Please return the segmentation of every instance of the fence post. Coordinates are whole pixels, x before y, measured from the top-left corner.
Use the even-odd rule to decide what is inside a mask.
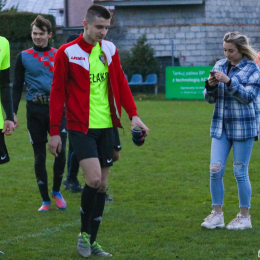
[[[155,88],[155,95],[159,94],[158,93],[158,85],[156,83]]]
[[[172,66],[174,66],[174,40],[172,40]]]

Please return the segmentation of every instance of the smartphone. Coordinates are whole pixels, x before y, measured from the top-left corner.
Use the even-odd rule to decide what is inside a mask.
[[[214,77],[215,71],[211,70],[210,73],[211,76]]]

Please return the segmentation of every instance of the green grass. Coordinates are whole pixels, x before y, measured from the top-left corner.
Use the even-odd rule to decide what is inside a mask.
[[[260,228],[259,206],[260,196],[260,184],[259,180],[260,158],[259,142],[255,143],[250,165],[250,177],[253,191],[251,212],[253,229],[244,231],[212,230],[201,229],[200,225],[211,210],[211,203],[209,187],[209,170],[210,142],[209,129],[213,107],[203,101],[165,101],[161,95],[158,100],[152,100],[145,96],[136,96],[138,111],[141,118],[150,129],[150,135],[142,147],[133,146],[129,129],[129,120],[124,112],[123,117],[124,130],[119,131],[121,141],[123,148],[120,159],[111,169],[109,180],[109,194],[115,200],[106,204],[105,211],[98,237],[98,241],[107,251],[112,253],[115,260],[170,260],[174,259],[193,260],[213,260],[258,259]],[[56,210],[53,200],[51,211],[42,213],[37,212],[41,202],[33,167],[33,154],[26,129],[25,102],[20,103],[19,113],[20,127],[12,137],[6,138],[11,161],[0,167],[0,248],[5,254],[0,256],[0,260],[57,260],[82,259],[76,251],[77,237],[80,226],[79,210],[80,202],[80,195],[61,190],[69,207],[64,211]],[[232,155],[228,161],[224,180],[225,184],[225,201],[224,210],[226,225],[238,212],[237,189],[232,167]],[[49,186],[51,189],[53,156],[48,153],[47,164],[49,175]],[[83,184],[83,178],[80,172],[79,179]]]

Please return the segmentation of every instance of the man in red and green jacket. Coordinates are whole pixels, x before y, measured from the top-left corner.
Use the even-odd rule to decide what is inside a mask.
[[[110,13],[104,6],[92,5],[88,10],[83,23],[84,33],[77,39],[60,47],[56,55],[53,80],[50,98],[50,135],[49,150],[56,157],[61,147],[61,140],[59,134],[59,127],[65,102],[67,113],[67,126],[71,142],[82,169],[85,179],[85,186],[82,192],[81,203],[81,231],[79,235],[77,249],[79,254],[84,257],[88,257],[92,254],[104,257],[112,257],[110,253],[105,252],[96,241],[96,237],[103,212],[105,201],[106,187],[109,169],[113,164],[113,126],[122,127],[120,121],[122,104],[131,121],[131,131],[135,127],[143,128],[144,136],[149,135],[149,130],[140,119],[137,113],[137,109],[132,95],[120,63],[118,52],[114,44],[103,39],[107,33],[111,18]]]

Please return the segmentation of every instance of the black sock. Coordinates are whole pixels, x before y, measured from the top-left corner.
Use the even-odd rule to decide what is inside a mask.
[[[64,172],[64,170],[66,162],[66,158],[65,151],[63,150],[57,155],[59,156],[55,158],[53,169],[54,174],[53,179],[53,191],[59,192],[60,191],[60,187],[61,185]]]
[[[91,235],[90,242],[92,245],[94,241],[95,242],[100,224],[101,222],[104,209],[105,205],[105,198],[106,194],[105,192],[103,193],[98,192],[97,195],[95,207],[92,215],[91,222]]]
[[[46,144],[44,143],[36,143],[38,144],[33,144],[34,156],[35,161],[34,162],[35,173],[40,193],[43,201],[50,201],[50,198],[48,194],[48,180],[46,168]]]
[[[50,198],[48,192],[48,180],[47,178],[45,179],[38,180],[38,182],[37,182],[40,192],[41,196],[43,201],[50,201]]]
[[[82,192],[81,201],[81,232],[86,232],[87,234],[91,234],[91,226],[90,228],[91,223],[91,219],[92,215],[95,205],[96,201],[97,193],[98,188],[93,188],[85,184],[85,186]]]

